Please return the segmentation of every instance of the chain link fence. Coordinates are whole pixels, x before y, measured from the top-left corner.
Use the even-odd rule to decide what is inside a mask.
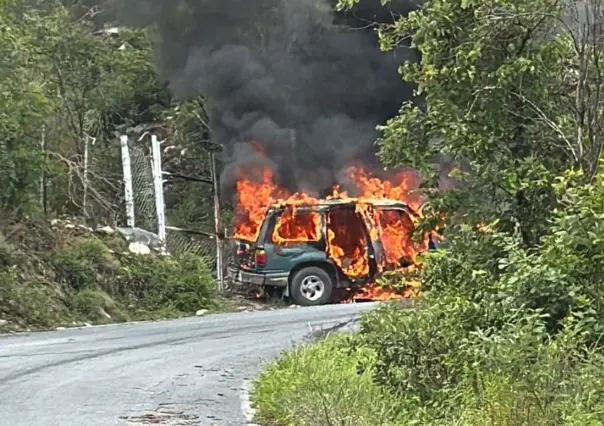
[[[134,209],[134,222],[136,227],[152,232],[160,237],[165,234],[164,247],[171,255],[194,254],[207,258],[213,271],[219,279],[225,275],[226,267],[232,260],[232,242],[221,233],[220,237],[216,235],[215,229],[216,213],[221,210],[215,204],[219,202],[214,197],[214,180],[217,176],[215,164],[212,168],[212,161],[216,161],[210,153],[202,153],[194,158],[183,159],[180,151],[166,141],[162,142],[159,150],[161,158],[160,172],[161,184],[157,183],[157,173],[154,169],[158,167],[158,161],[154,162],[153,135],[148,132],[141,135],[129,135],[128,145],[132,190],[132,202]],[[165,216],[162,232],[161,215]],[[217,238],[220,238],[220,254],[218,249]],[[179,171],[169,173],[166,168]],[[124,166],[125,181],[128,172]],[[161,197],[157,197],[158,190],[162,192]]]
[[[151,143],[146,138],[142,140],[129,140],[128,145],[130,156],[132,176],[134,211],[137,228],[138,227],[154,233],[158,233],[157,213],[155,197],[154,180],[152,166]]]

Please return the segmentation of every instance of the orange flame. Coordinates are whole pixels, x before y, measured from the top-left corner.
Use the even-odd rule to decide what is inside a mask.
[[[380,240],[383,247],[383,258],[378,264],[379,271],[401,268],[401,258],[414,265],[419,248],[412,243],[411,236],[414,227],[413,218],[402,211],[375,209],[371,202],[378,200],[394,200],[402,202],[418,213],[423,200],[416,190],[419,184],[419,176],[413,171],[398,172],[391,180],[382,180],[355,166],[347,169],[347,175],[360,197],[352,199],[336,185],[326,200],[356,200],[356,210],[336,209],[329,212],[326,217],[327,237],[327,254],[348,278],[369,278],[370,268],[367,237],[374,241]],[[274,243],[285,245],[317,242],[321,240],[323,220],[320,214],[305,209],[301,212],[299,207],[316,204],[322,201],[304,193],[291,194],[275,184],[272,171],[268,169],[255,170],[240,170],[240,178],[237,183],[237,196],[234,223],[234,239],[256,242],[267,210],[276,205],[285,208],[284,212],[279,216],[271,237]],[[409,296],[392,290],[383,289],[375,285],[368,285],[359,292],[356,298],[367,298],[373,300],[384,300]],[[364,234],[364,229],[368,229],[369,235]],[[359,222],[363,220],[365,227]]]
[[[279,217],[274,229],[272,236],[272,241],[277,244],[288,245],[309,242],[318,242],[321,238],[321,216],[315,212],[309,212],[302,214],[298,214],[296,206],[289,206]]]

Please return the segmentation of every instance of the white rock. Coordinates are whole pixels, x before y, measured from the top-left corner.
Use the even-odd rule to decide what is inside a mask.
[[[8,325],[8,321],[6,320],[0,319],[0,327],[2,327]]]
[[[59,331],[66,330],[66,328],[64,327],[57,327],[56,330]]]
[[[99,307],[98,311],[100,315],[108,319],[112,319],[112,317],[107,313],[103,307]]]
[[[151,249],[146,245],[141,243],[134,242],[129,244],[128,249],[131,253],[135,254],[144,255],[149,254],[151,253]]]
[[[98,228],[97,231],[98,232],[110,235],[114,234],[116,232],[112,227],[108,226],[103,226],[105,227]]]
[[[196,312],[196,316],[202,316],[206,315],[209,311],[206,309],[201,309]]]

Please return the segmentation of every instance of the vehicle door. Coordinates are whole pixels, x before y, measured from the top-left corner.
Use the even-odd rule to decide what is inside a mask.
[[[325,249],[326,244],[325,237],[325,215],[321,212],[306,208],[293,208],[289,206],[276,212],[269,218],[268,225],[264,237],[264,245],[267,261],[267,267],[266,271],[285,272],[289,271],[302,261],[313,260],[326,260]]]
[[[414,228],[414,222],[409,211],[402,207],[375,207],[370,205],[366,205],[358,209],[371,236],[371,243],[375,257],[375,261],[377,265],[377,273],[381,272],[409,266],[415,262],[416,252],[416,247],[412,239]]]

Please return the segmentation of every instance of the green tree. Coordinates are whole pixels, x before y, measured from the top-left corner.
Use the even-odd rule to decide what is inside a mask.
[[[591,3],[588,10],[579,10],[579,3],[553,0],[525,0],[515,1],[467,0],[451,1],[437,0],[379,30],[381,48],[390,49],[409,36],[422,57],[419,64],[403,64],[402,78],[415,85],[419,102],[403,105],[399,115],[382,127],[381,158],[387,166],[412,165],[430,174],[435,162],[444,157],[469,165],[470,172],[460,178],[465,183],[434,204],[436,209],[462,216],[465,223],[479,223],[501,218],[503,229],[520,231],[525,245],[534,246],[546,230],[549,213],[557,203],[552,187],[555,177],[568,168],[584,170],[585,180],[591,180],[597,171],[601,149],[603,104],[599,94],[602,86],[600,47],[601,33],[601,13],[599,1]],[[342,2],[341,7],[353,6],[354,0]]]
[[[3,29],[1,35],[2,71],[7,77],[2,79],[3,113],[2,161],[9,172],[3,175],[3,186],[9,189],[2,194],[2,207],[30,212],[38,203],[40,195],[40,177],[44,175],[51,190],[44,205],[52,212],[111,218],[119,211],[118,201],[120,168],[116,131],[129,126],[158,119],[171,102],[165,86],[157,77],[152,54],[152,43],[145,30],[118,28],[108,31],[95,31],[88,14],[75,20],[71,10],[52,0],[24,7],[19,0],[2,2],[0,11]]]
[[[16,2],[5,0],[0,3],[0,170],[0,186],[3,190],[0,195],[0,208],[14,210],[19,213],[27,212],[34,208],[36,200],[35,196],[40,174],[44,167],[43,157],[40,153],[40,142],[43,125],[50,115],[53,107],[51,100],[46,96],[45,83],[36,72],[35,55],[31,48],[31,36],[29,23],[18,16],[14,8]]]
[[[67,212],[88,215],[90,207],[96,208],[96,215],[113,207],[111,203],[117,189],[107,185],[106,176],[119,173],[119,151],[116,147],[115,129],[151,120],[159,116],[167,101],[155,73],[151,52],[151,44],[145,32],[119,28],[116,32],[93,34],[85,23],[74,21],[69,11],[62,7],[55,7],[50,13],[36,16],[38,26],[35,44],[45,67],[44,74],[57,104],[56,113],[50,130],[52,143],[48,148],[62,168],[61,174],[67,185],[75,187],[74,191],[54,199],[54,208],[64,205],[71,206]],[[85,157],[96,167],[87,167],[88,174],[84,177],[84,165]]]

